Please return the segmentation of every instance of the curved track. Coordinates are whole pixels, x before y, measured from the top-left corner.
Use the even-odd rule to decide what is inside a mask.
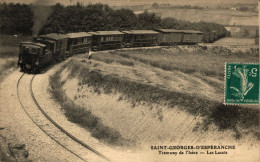
[[[33,93],[32,87],[32,83],[36,75],[32,75],[23,73],[19,79],[17,83],[17,95],[21,106],[25,112],[30,118],[34,124],[59,145],[74,155],[79,159],[83,161],[111,161],[107,157],[102,154],[81,141],[65,130],[45,113],[44,111],[38,103]]]

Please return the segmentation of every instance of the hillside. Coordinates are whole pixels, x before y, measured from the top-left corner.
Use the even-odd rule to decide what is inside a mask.
[[[64,92],[67,101],[70,100],[77,104],[80,108],[65,108],[64,111],[70,111],[67,117],[69,120],[84,126],[87,129],[95,136],[97,132],[84,123],[84,114],[90,113],[97,117],[99,122],[115,131],[106,131],[108,138],[116,136],[113,140],[96,137],[111,144],[117,144],[116,140],[120,140],[120,145],[127,146],[129,142],[138,147],[141,145],[145,146],[158,143],[201,143],[210,141],[235,142],[239,145],[246,141],[253,145],[259,142],[259,130],[257,126],[258,115],[256,107],[252,106],[248,107],[240,106],[223,106],[223,63],[227,61],[236,62],[246,61],[247,62],[253,62],[257,60],[258,56],[256,51],[248,55],[248,51],[242,51],[237,55],[230,49],[219,47],[208,47],[208,50],[204,50],[197,47],[187,46],[180,46],[169,48],[157,48],[100,52],[95,53],[92,60],[88,60],[83,56],[75,57],[59,71],[51,80],[54,93]],[[72,115],[77,109],[83,112]],[[219,50],[223,50],[221,55],[217,54]],[[63,95],[55,99],[61,99]],[[160,57],[156,56],[160,53]]]

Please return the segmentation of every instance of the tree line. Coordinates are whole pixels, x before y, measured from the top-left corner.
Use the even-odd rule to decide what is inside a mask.
[[[65,33],[74,32],[106,30],[117,30],[121,31],[126,30],[143,29],[141,30],[163,28],[167,29],[198,30],[203,32],[203,42],[213,42],[218,39],[230,35],[230,34],[222,25],[214,23],[204,22],[191,23],[191,22],[177,20],[173,18],[162,18],[153,13],[145,11],[143,13],[136,15],[131,9],[117,9],[115,10],[104,4],[91,4],[84,6],[78,3],[78,4],[71,6],[64,6],[58,3],[58,4],[51,6],[48,10],[46,6],[41,6],[45,9],[40,10],[40,6],[27,5],[23,4],[3,3],[0,6],[0,32],[3,34],[22,34],[24,35],[33,34],[37,27],[35,24],[42,24],[44,25],[39,25],[38,34],[44,34],[54,32]],[[40,18],[46,16],[46,12],[40,13],[43,11],[50,11],[46,20]],[[45,21],[43,22],[36,22],[38,21]]]

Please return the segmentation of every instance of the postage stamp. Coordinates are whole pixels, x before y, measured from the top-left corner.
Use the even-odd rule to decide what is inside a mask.
[[[260,64],[258,63],[226,63],[225,68],[225,95],[224,104],[259,104],[259,70]]]

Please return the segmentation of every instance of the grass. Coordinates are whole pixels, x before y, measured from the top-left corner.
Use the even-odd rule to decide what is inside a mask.
[[[90,131],[93,137],[106,142],[113,145],[118,145],[129,144],[127,143],[129,142],[122,138],[119,132],[111,128],[104,125],[100,119],[92,114],[91,112],[80,106],[75,104],[65,96],[64,95],[64,91],[63,93],[62,87],[64,83],[60,82],[60,72],[57,72],[57,73],[50,77],[51,89],[51,93],[52,93],[55,100],[61,104],[61,108],[65,111],[65,114],[69,121],[76,123]]]
[[[118,55],[130,59],[144,63],[167,71],[178,70],[185,73],[191,74],[196,72],[206,76],[212,76],[223,80],[224,76],[224,62],[256,62],[258,59],[258,55],[257,50],[250,52],[253,54],[249,54],[245,58],[245,53],[241,52],[237,55],[233,53],[229,50],[224,48],[218,47],[213,47],[210,55],[209,52],[194,46],[186,46],[186,49],[181,49],[185,47],[179,47],[178,46],[168,49],[163,48],[146,50],[139,49],[141,50],[125,51],[117,51],[112,55]]]
[[[70,76],[74,77],[78,76],[82,80],[81,83],[98,89],[97,92],[103,92],[107,94],[114,93],[118,93],[124,96],[124,98],[128,100],[133,103],[133,105],[141,104],[141,101],[148,103],[161,104],[167,105],[171,108],[177,105],[183,111],[185,111],[195,116],[203,116],[205,120],[202,124],[206,129],[211,124],[215,124],[220,131],[227,130],[231,130],[235,132],[236,138],[240,138],[241,136],[238,128],[241,128],[250,130],[254,133],[259,131],[258,125],[259,121],[259,111],[251,108],[238,106],[226,106],[221,103],[214,101],[208,100],[202,97],[196,95],[178,92],[162,89],[160,87],[133,81],[113,75],[103,75],[100,71],[96,70],[91,70],[85,65],[80,64],[73,61],[68,64],[68,69],[78,69],[78,71],[71,72]]]
[[[19,47],[14,47],[10,46],[12,47],[8,46],[2,46],[4,47],[0,47],[0,58],[4,58],[17,57],[18,59],[19,51]]]
[[[129,66],[134,66],[134,62],[130,60],[119,55],[113,55],[113,52],[108,52],[106,53],[101,53],[92,55],[93,60],[101,61],[107,63],[107,64],[114,63],[118,63],[122,65]]]
[[[226,37],[228,38],[223,38],[215,42],[214,43],[214,44],[221,45],[244,45],[244,46],[247,45],[255,45],[255,39],[242,38],[238,38]]]
[[[17,66],[17,59],[10,59],[12,60],[8,60],[1,66],[0,67],[0,83],[6,76],[7,75],[11,73],[9,72],[12,72]]]
[[[31,36],[21,36],[5,35],[0,35],[0,58],[14,57],[18,57],[19,51],[19,46],[20,42],[27,41],[31,40]]]
[[[0,35],[0,57],[2,65],[0,67],[0,81],[2,81],[6,75],[10,73],[10,69],[16,67],[17,67],[17,62],[19,51],[19,43],[22,41],[30,40],[31,37],[29,36],[17,36],[17,37],[10,35]],[[4,60],[5,58],[6,60],[6,61]]]
[[[10,35],[6,35],[0,34],[0,46],[8,46],[19,47],[19,43],[21,42],[28,41],[32,39],[32,36],[24,36],[20,35],[16,36]]]
[[[17,59],[13,59],[11,60],[7,60],[5,64],[2,66],[1,71],[2,72],[4,72],[9,69],[13,67],[17,67]]]
[[[252,26],[256,26],[259,24],[257,22],[258,16],[251,12],[245,12],[228,10],[224,10],[206,9],[202,10],[190,9],[172,9],[168,8],[170,9],[153,9],[148,11],[150,11],[160,15],[162,17],[170,17],[174,18],[178,20],[183,20],[193,22],[198,22],[202,21],[207,22],[211,22],[226,25],[233,25],[234,23],[237,25],[242,25],[246,26],[248,25]]]

